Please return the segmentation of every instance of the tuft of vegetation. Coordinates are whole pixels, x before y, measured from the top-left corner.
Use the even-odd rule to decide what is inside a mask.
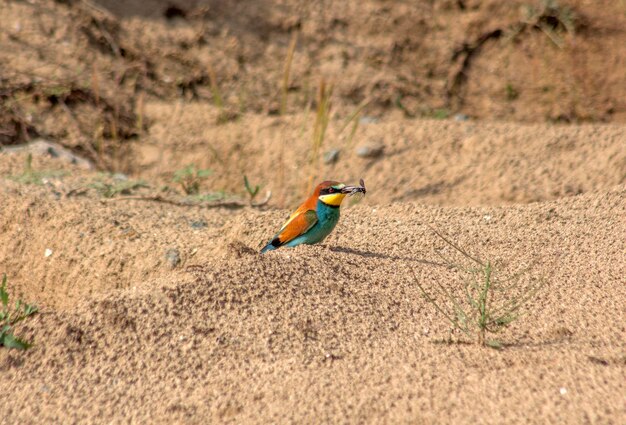
[[[439,108],[421,107],[419,113],[421,117],[433,119],[442,120],[448,119],[452,115],[452,111],[447,108]]]
[[[441,120],[449,118],[451,114],[450,110],[443,108],[437,108],[439,109],[434,109],[432,112],[432,118]]]
[[[519,93],[512,84],[508,83],[505,87],[505,92],[506,98],[508,101],[512,101],[517,99],[519,97]]]
[[[185,193],[185,194],[190,195],[198,194],[199,192],[201,182],[207,179],[212,174],[212,170],[208,169],[198,169],[193,165],[189,165],[184,168],[179,170],[174,173],[173,182],[179,184]]]
[[[564,33],[574,35],[581,24],[578,14],[570,6],[562,6],[555,0],[542,0],[540,6],[526,5],[523,9],[523,16],[519,24],[513,27],[510,38],[513,39],[526,28],[530,28],[542,31],[557,47],[563,48],[564,42],[561,36]]]
[[[192,195],[187,198],[195,202],[205,203],[206,202],[211,203],[209,202],[226,201],[229,196],[224,190],[220,190],[222,191],[211,192],[200,194],[196,194]]]
[[[0,346],[22,350],[26,350],[32,346],[32,343],[24,341],[12,333],[13,326],[19,322],[36,313],[39,309],[34,305],[27,304],[20,300],[16,301],[15,305],[12,309],[9,302],[9,295],[6,288],[7,278],[6,274],[3,274],[2,283],[0,287],[0,299],[1,303],[0,314]]]
[[[505,279],[499,277],[499,272],[491,261],[483,261],[473,256],[436,230],[432,229],[443,241],[465,260],[470,263],[469,267],[453,261],[440,252],[436,252],[447,266],[464,274],[464,286],[456,290],[447,288],[438,281],[429,291],[422,285],[414,274],[414,279],[425,299],[456,329],[471,338],[475,338],[479,345],[498,349],[504,347],[500,341],[491,335],[500,333],[521,316],[523,307],[539,293],[546,281],[534,279],[524,283],[521,278],[530,268],[520,271]]]
[[[394,103],[397,108],[401,110],[406,118],[415,118],[415,114],[412,112],[403,104],[402,99],[402,94],[398,94],[394,101]]]
[[[210,89],[213,99],[215,105],[221,112],[224,108],[224,102],[223,97],[219,88],[217,81],[217,77],[214,69],[210,63],[208,66],[209,83]]]
[[[32,154],[29,153],[26,159],[23,172],[20,174],[8,177],[10,179],[20,183],[27,184],[33,184],[40,185],[44,184],[46,179],[51,178],[60,177],[67,174],[65,171],[59,170],[34,170],[32,166]]]
[[[119,180],[115,180],[111,182],[99,180],[90,184],[89,187],[94,189],[102,196],[106,198],[112,198],[119,195],[130,195],[135,190],[141,188],[149,188],[148,184],[142,180],[131,180],[129,179]]]
[[[216,119],[216,124],[223,124],[236,119],[239,117],[239,112],[235,109],[229,107],[224,100],[224,98],[218,84],[217,77],[213,66],[209,63],[208,68],[209,86],[214,104],[218,109],[218,115]],[[240,110],[242,109],[242,105],[239,106]]]
[[[252,204],[255,198],[258,194],[260,190],[260,185],[256,185],[255,184],[254,189],[249,182],[248,178],[244,174],[244,184],[246,191],[248,194],[250,203]]]

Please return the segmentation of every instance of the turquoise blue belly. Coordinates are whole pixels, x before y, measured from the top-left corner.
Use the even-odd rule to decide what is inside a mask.
[[[318,201],[316,211],[318,218],[318,220],[316,224],[304,234],[283,245],[289,247],[293,247],[302,244],[315,244],[324,240],[332,231],[335,227],[339,219],[340,213],[340,207],[332,207],[322,203],[321,201]]]

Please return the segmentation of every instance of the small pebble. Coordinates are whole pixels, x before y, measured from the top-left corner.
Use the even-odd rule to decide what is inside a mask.
[[[384,145],[380,144],[375,144],[371,145],[367,145],[356,148],[356,152],[357,156],[364,158],[376,158],[382,155],[384,150]]]
[[[175,269],[173,268],[177,267],[180,262],[180,253],[178,249],[174,248],[171,248],[166,251],[165,256],[166,259],[170,266],[170,268]]]
[[[363,116],[359,119],[359,123],[362,124],[369,124],[376,123],[380,120],[378,118],[371,116]]]
[[[57,158],[61,155],[57,151],[54,146],[50,145],[47,149],[47,153],[53,158]]]
[[[46,248],[44,252],[44,257],[50,257],[53,253],[52,249]]]
[[[567,389],[563,387],[561,388],[560,389],[560,394],[563,395],[567,394]]]
[[[117,173],[113,174],[112,178],[117,181],[126,181],[129,179],[128,176],[122,173]]]
[[[324,158],[323,156],[324,162],[325,164],[329,164],[336,163],[339,158],[340,149],[332,149],[324,153]]]
[[[454,115],[454,120],[457,121],[465,121],[469,120],[469,118],[468,116],[464,114],[459,113]]]
[[[206,221],[202,220],[191,221],[190,225],[192,228],[197,230],[202,229],[208,227],[208,225]]]

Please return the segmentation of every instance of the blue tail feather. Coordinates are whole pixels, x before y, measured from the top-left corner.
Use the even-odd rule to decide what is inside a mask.
[[[267,251],[274,250],[281,246],[281,243],[278,237],[274,237],[260,252],[261,254],[265,253]]]
[[[269,243],[259,252],[262,254],[268,251],[274,250],[277,248],[274,246],[270,243]]]

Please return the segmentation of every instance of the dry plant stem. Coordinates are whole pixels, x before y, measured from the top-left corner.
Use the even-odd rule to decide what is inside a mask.
[[[341,135],[345,129],[349,126],[351,122],[358,118],[358,117],[364,108],[369,104],[371,100],[368,98],[364,100],[363,100],[348,117],[337,135]]]
[[[346,150],[349,154],[353,152],[353,145],[354,137],[359,126],[359,121],[361,113],[366,106],[370,103],[370,99],[367,98],[361,102],[347,119],[343,126],[338,133],[338,137],[342,134],[345,129],[352,123],[352,127],[348,136],[346,146]]]
[[[311,113],[313,101],[313,94],[307,90],[306,99],[306,105],[301,125],[298,134],[298,138],[302,138],[306,130],[307,123],[309,122],[309,118]],[[282,175],[280,183],[283,188],[281,199],[281,205],[285,206],[284,205],[287,195],[287,189],[285,188],[284,181],[285,168],[284,159],[284,144],[288,142],[284,138],[281,148],[282,149],[280,166]],[[313,183],[306,181],[305,183],[306,187],[303,185],[303,191],[307,194],[309,190],[309,186]]]
[[[313,102],[312,100],[313,96],[309,91],[308,93],[307,91],[305,104],[306,104],[304,111],[304,116],[302,120],[302,123],[299,130],[298,136],[299,138],[303,137],[303,136],[305,132],[311,111]]]
[[[286,138],[283,137],[280,144],[280,149],[278,177],[279,179],[279,187],[282,188],[279,201],[279,207],[284,208],[285,206],[286,191],[285,184],[285,155],[284,157],[285,150]]]
[[[411,268],[411,273],[413,277],[414,281],[428,302],[432,304],[440,313],[458,329],[469,335],[468,331],[458,321],[452,317],[445,311],[441,308],[437,302],[431,297],[425,289],[419,282],[414,270]]]
[[[143,136],[144,119],[145,109],[145,105],[144,92],[140,92],[137,97],[136,103],[137,115],[137,130],[139,137]]]
[[[171,129],[179,125],[183,112],[183,100],[180,100],[175,104],[175,108],[170,117],[168,117],[166,130],[165,133],[168,139],[166,143],[169,144],[173,143],[174,136],[172,136],[173,133]],[[165,162],[164,160],[166,149],[159,149],[157,167],[158,173],[163,173],[164,166]]]
[[[100,104],[100,92],[99,87],[98,70],[95,61],[92,67],[92,76],[91,80],[92,86],[92,91],[94,94],[94,98],[96,106],[97,107],[99,108]]]
[[[491,264],[488,262],[483,271],[484,273],[484,281],[485,283],[479,299],[479,313],[480,311],[479,327],[480,331],[479,336],[479,345],[486,345],[486,332],[488,324],[488,313],[487,315],[488,307],[487,309],[488,296],[491,285]]]
[[[429,225],[429,226],[433,232],[434,232],[443,240],[466,257],[471,260],[472,260],[477,263],[484,267],[485,266],[486,266],[483,261],[474,257],[469,254],[463,249],[448,239],[432,226]]]
[[[281,89],[280,115],[285,115],[287,108],[287,99],[289,86],[289,82],[292,62],[298,38],[298,32],[294,32],[289,45],[287,57],[285,63],[282,82]]]
[[[520,286],[521,296],[511,295],[511,300],[494,304],[496,290],[506,297],[509,291],[515,289],[516,285],[512,284],[500,287],[500,281],[493,278],[493,267],[491,261],[483,262],[447,238],[440,232],[430,226],[434,233],[453,249],[480,267],[468,268],[454,262],[439,252],[436,252],[448,267],[471,274],[465,281],[463,290],[464,295],[457,297],[454,292],[449,290],[441,283],[437,281],[428,290],[436,296],[431,296],[418,280],[413,272],[414,279],[423,296],[431,304],[457,329],[469,336],[475,335],[479,345],[494,348],[502,348],[500,341],[487,339],[487,333],[497,333],[505,328],[519,317],[518,310],[536,295],[546,282],[542,281],[538,284]],[[508,282],[512,280],[516,280],[529,269],[523,269],[501,282]],[[442,297],[447,301],[441,305],[436,299]],[[463,304],[468,304],[470,308],[467,312],[462,308]]]
[[[217,82],[216,74],[211,64],[208,65],[208,70],[210,87],[215,105],[222,111],[224,104]]]
[[[564,48],[564,44],[562,40],[555,34],[553,30],[546,25],[542,23],[538,24],[538,26],[543,33],[554,43],[556,47],[562,49]]]
[[[313,185],[315,176],[319,171],[319,153],[323,144],[324,139],[329,121],[331,106],[330,98],[332,97],[333,87],[332,83],[327,86],[326,82],[322,80],[319,88],[317,100],[317,107],[310,156],[310,164],[311,170],[306,193],[311,192]]]
[[[136,200],[158,202],[179,206],[196,206],[210,208],[218,208],[222,207],[227,208],[243,208],[249,206],[257,208],[267,205],[272,195],[271,191],[267,191],[265,199],[257,203],[248,203],[236,201],[222,201],[206,203],[207,202],[198,202],[180,201],[173,199],[164,197],[160,195],[141,195],[123,196],[101,200],[101,202],[106,203],[118,201]]]
[[[95,22],[104,38],[106,39],[115,55],[119,58],[123,57],[122,56],[121,51],[119,47],[112,36],[106,29],[102,24],[101,21],[96,19]]]
[[[347,147],[346,149],[348,153],[353,153],[354,151],[354,138],[358,129],[359,125],[359,119],[360,115],[361,114],[357,115],[355,120],[354,120],[352,128],[348,137],[347,144],[346,142]]]
[[[543,287],[547,283],[543,279],[540,283],[535,286],[533,286],[525,296],[518,300],[514,300],[509,303],[508,309],[506,305],[494,311],[493,316],[497,318],[491,321],[494,323],[512,314],[517,312],[522,306],[536,295]]]

